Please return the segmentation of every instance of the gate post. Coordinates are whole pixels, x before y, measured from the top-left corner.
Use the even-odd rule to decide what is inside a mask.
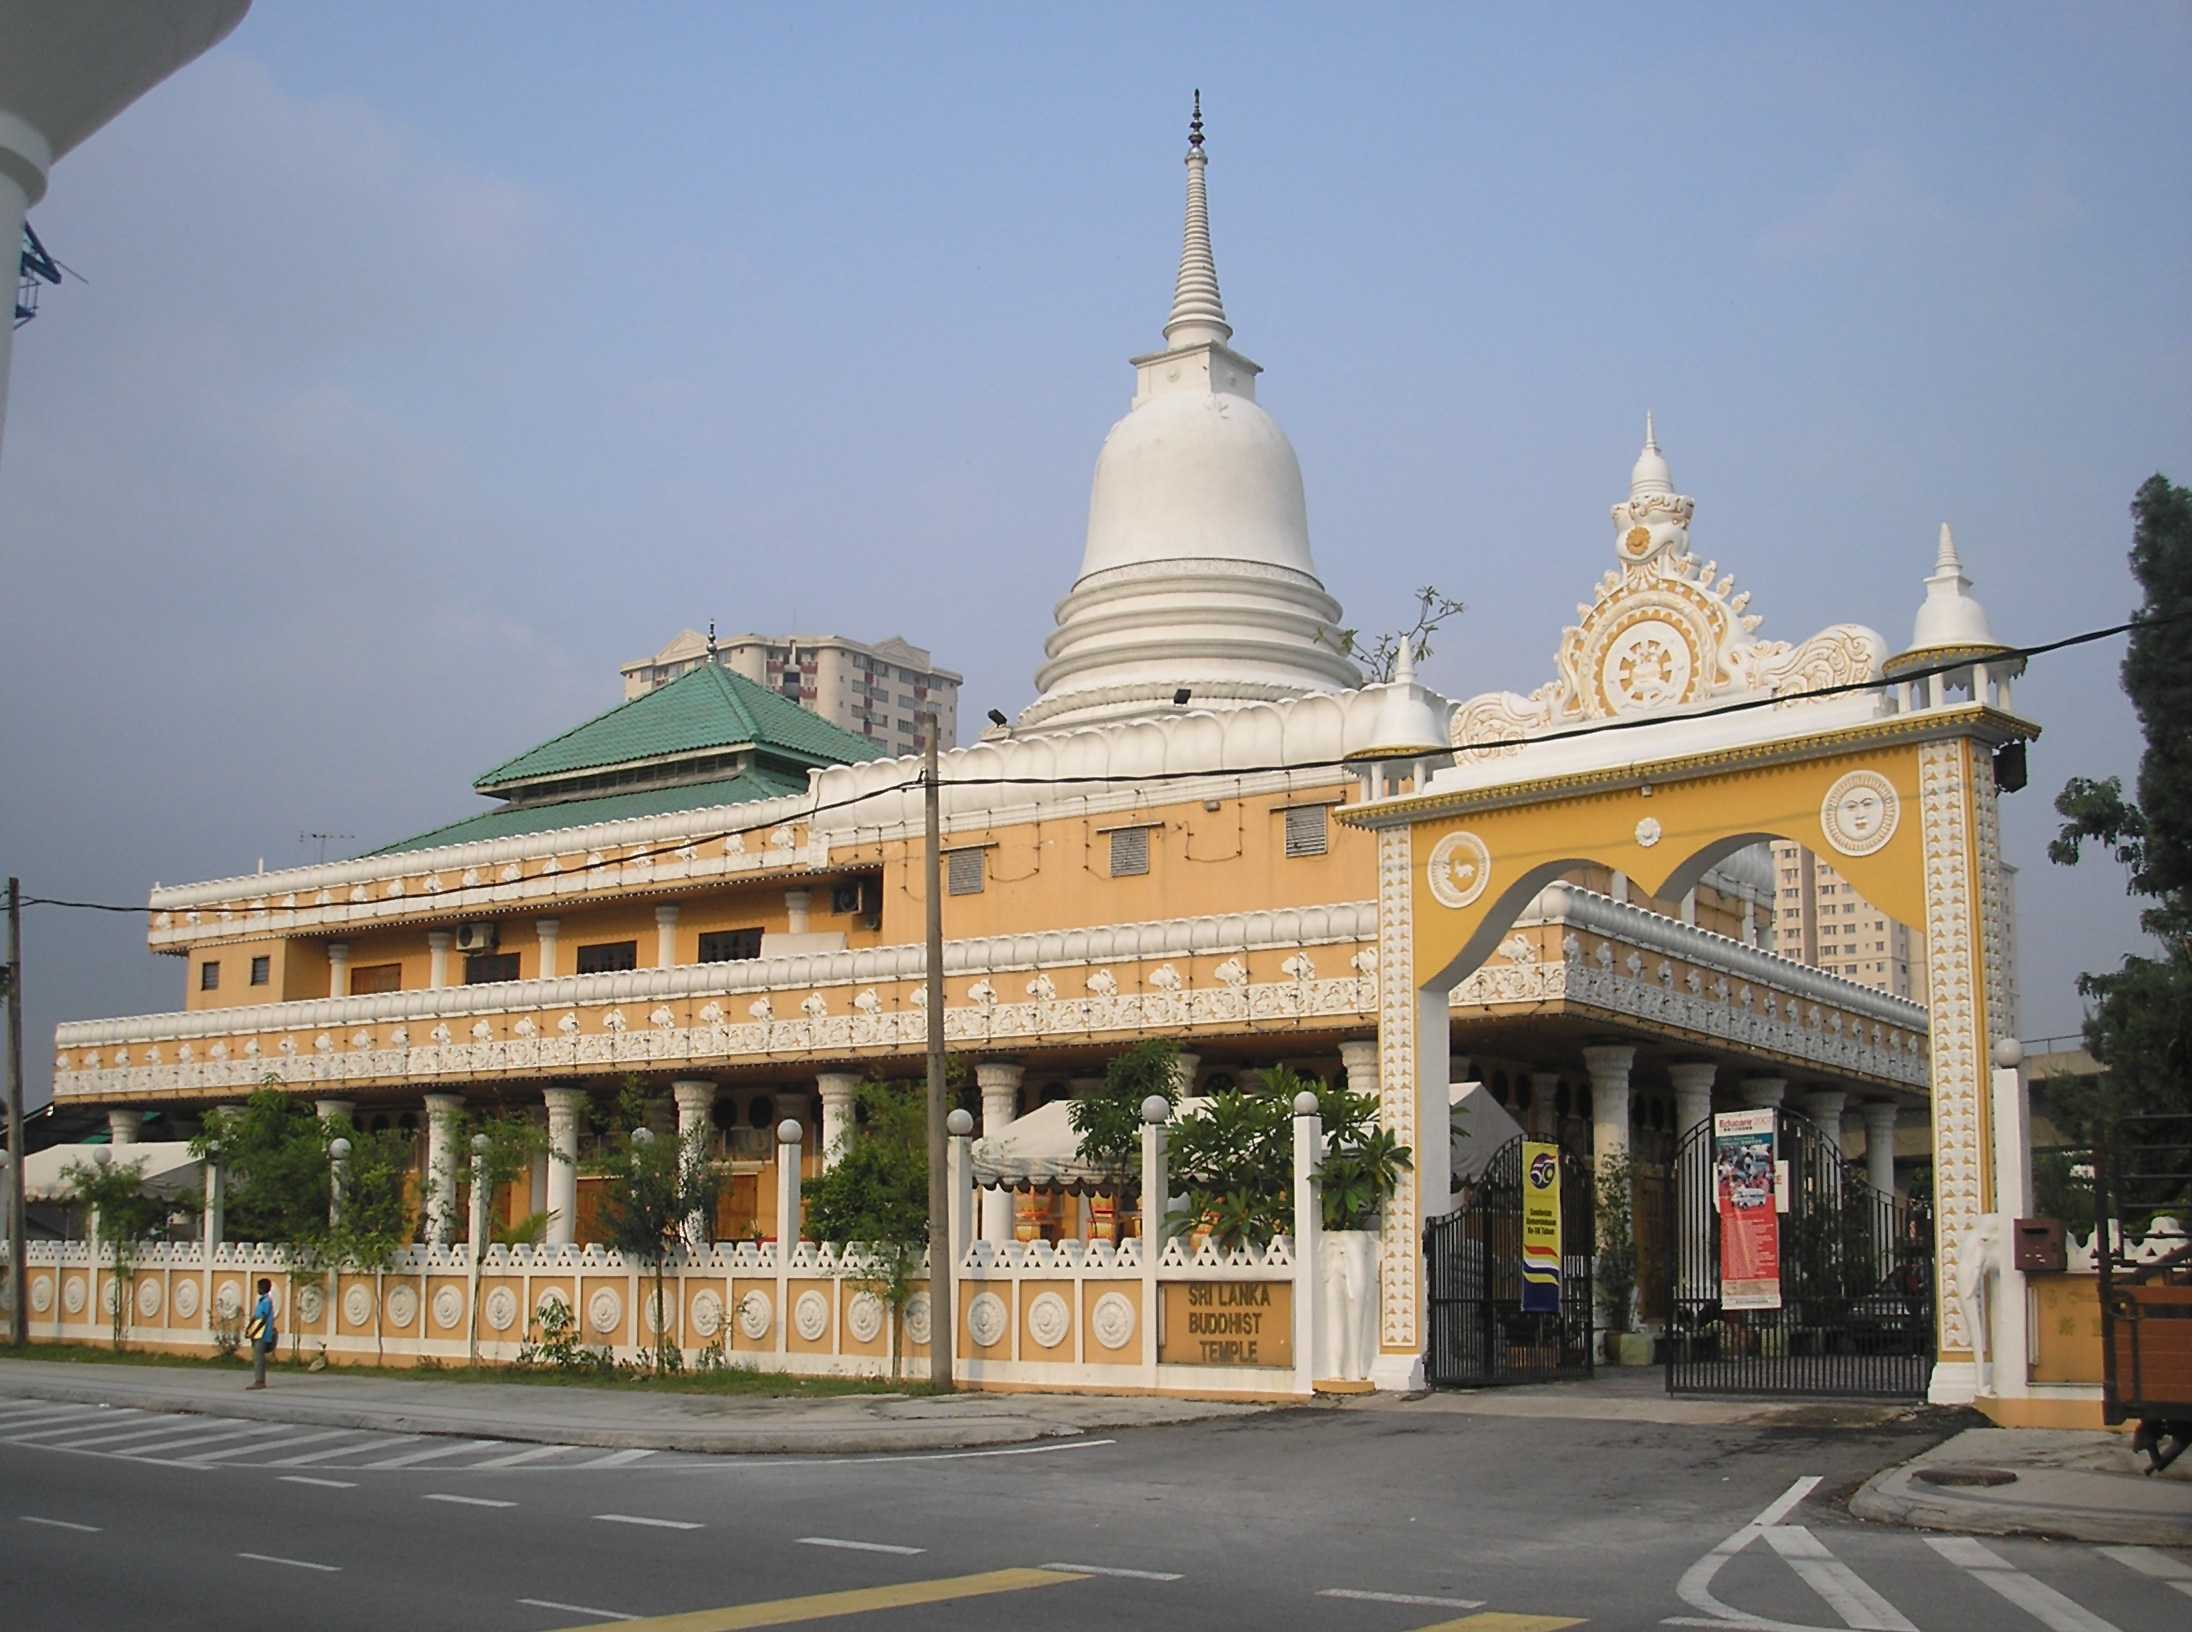
[[[1305,1089],[1293,1100],[1294,1126],[1293,1171],[1294,1257],[1293,1329],[1295,1390],[1304,1395],[1314,1392],[1317,1332],[1316,1307],[1321,1286],[1321,1200],[1315,1175],[1323,1155],[1323,1137],[1316,1093]]]

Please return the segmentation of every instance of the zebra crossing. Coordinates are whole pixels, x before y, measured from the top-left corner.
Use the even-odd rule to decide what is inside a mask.
[[[605,1450],[598,1446],[520,1443],[492,1438],[467,1438],[217,1418],[196,1414],[0,1397],[0,1443],[54,1451],[192,1468],[247,1467],[279,1469],[479,1471],[609,1469],[656,1459],[663,1454],[648,1450]]]

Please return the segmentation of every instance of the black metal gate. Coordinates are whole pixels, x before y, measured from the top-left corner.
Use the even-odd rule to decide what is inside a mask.
[[[1473,1387],[1588,1377],[1592,1370],[1592,1189],[1589,1169],[1571,1153],[1561,1155],[1562,1270],[1558,1313],[1525,1313],[1522,1308],[1522,1138],[1501,1147],[1479,1178],[1467,1187],[1464,1206],[1425,1225],[1425,1249],[1429,1267],[1426,1378],[1433,1387]]]
[[[1667,1257],[1672,1280],[1664,1353],[1669,1393],[1817,1396],[1924,1399],[1935,1356],[1933,1231],[1929,1207],[1880,1194],[1866,1181],[1862,1167],[1843,1160],[1837,1139],[1786,1108],[1775,1115],[1775,1150],[1780,1182],[1778,1308],[1730,1308],[1723,1305],[1721,1191],[1736,1181],[1717,1162],[1710,1120],[1683,1139],[1673,1166]]]

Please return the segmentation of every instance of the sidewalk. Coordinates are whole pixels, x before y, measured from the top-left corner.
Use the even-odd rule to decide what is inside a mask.
[[[2143,1460],[2132,1455],[2127,1432],[1973,1428],[1872,1479],[1849,1501],[1850,1512],[1858,1518],[1919,1528],[1994,1535],[2025,1534],[2102,1543],[2192,1547],[2192,1455],[2154,1478],[2139,1473]]]
[[[1668,1396],[1664,1369],[1656,1367],[1599,1368],[1590,1379],[1554,1383],[1453,1390],[1413,1396],[1385,1394],[1364,1396],[1348,1401],[1347,1409],[1377,1412],[1771,1428],[1870,1428],[1907,1418],[1921,1408],[1906,1404],[1859,1401],[1768,1399],[1732,1397]]]
[[[337,1428],[633,1449],[723,1453],[855,1454],[972,1448],[1242,1414],[1267,1407],[1169,1398],[970,1393],[939,1397],[874,1394],[796,1398],[661,1393],[577,1386],[456,1382],[275,1371],[265,1392],[243,1392],[244,1375],[231,1370],[0,1359],[0,1395]]]

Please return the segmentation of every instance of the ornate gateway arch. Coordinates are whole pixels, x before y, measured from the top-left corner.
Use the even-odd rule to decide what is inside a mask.
[[[1385,1223],[1382,1381],[1410,1384],[1423,1346],[1422,1225],[1448,1197],[1444,1142],[1419,1136],[1446,1115],[1448,993],[1487,961],[1550,885],[1590,869],[1609,870],[1621,890],[1677,901],[1731,855],[1771,840],[1792,841],[1828,860],[1865,898],[1925,938],[1930,1026],[1923,1037],[1844,1015],[1832,1003],[1784,999],[1744,983],[1687,977],[1696,1000],[1726,1010],[1707,1019],[1710,1035],[1739,1041],[1793,1025],[1849,1047],[1923,1052],[1928,1065],[1939,1278],[1952,1285],[1960,1236],[1993,1202],[1986,1084],[1991,1045],[2014,1032],[2009,922],[2000,855],[1995,755],[2038,731],[2008,710],[2020,659],[1994,639],[1945,528],[1910,647],[1895,656],[1874,631],[1839,624],[1796,646],[1760,640],[1732,579],[1687,551],[1692,500],[1676,493],[1649,437],[1627,501],[1613,508],[1619,562],[1560,642],[1557,678],[1531,696],[1487,694],[1448,713],[1405,672],[1392,688],[1378,752],[1359,761],[1363,796],[1341,818],[1379,833],[1380,1091],[1387,1123],[1420,1150],[1419,1168]],[[1976,1384],[1971,1338],[1955,1298],[1940,1299],[1933,1397],[1968,1401]],[[1562,955],[1582,976],[1611,950],[1570,929]],[[1600,1107],[1597,1157],[1627,1135],[1626,1111]]]

